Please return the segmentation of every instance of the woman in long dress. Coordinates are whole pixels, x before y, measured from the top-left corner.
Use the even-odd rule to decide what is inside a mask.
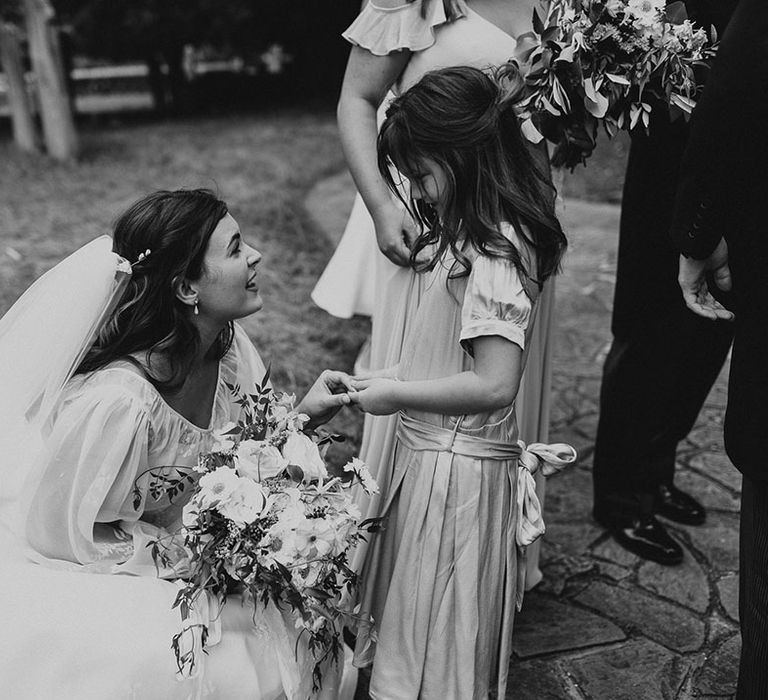
[[[179,610],[172,607],[186,562],[182,550],[172,566],[156,568],[147,544],[178,531],[185,498],[154,497],[147,488],[148,469],[174,477],[174,467],[195,467],[198,453],[212,449],[214,432],[240,416],[227,384],[246,388],[262,380],[265,368],[249,339],[234,321],[261,309],[259,265],[261,254],[246,243],[224,203],[205,190],[157,192],[137,202],[117,222],[113,241],[105,236],[85,246],[38,281],[0,321],[0,376],[3,384],[0,523],[0,598],[5,602],[0,632],[0,685],[4,697],[94,699],[116,698],[167,699],[194,697],[271,700],[310,697],[312,662],[289,616],[272,605],[253,610],[233,595],[221,613],[202,599],[191,620],[182,623]],[[196,654],[203,663],[191,678],[177,679],[171,637],[195,621],[209,625],[208,654]],[[340,373],[325,372],[299,406],[320,423],[347,401]],[[324,689],[333,698],[334,678],[329,669]]]
[[[484,69],[502,64],[514,56],[518,36],[532,29],[533,10],[542,4],[537,0],[371,0],[343,36],[353,44],[338,106],[338,119],[342,143],[358,192],[348,224],[338,247],[313,292],[313,301],[336,316],[348,317],[357,312],[373,316],[370,350],[365,369],[376,371],[399,363],[404,339],[421,298],[423,279],[409,268],[409,246],[415,234],[413,222],[387,188],[377,170],[376,132],[391,96],[402,94],[428,71],[446,67],[466,65]],[[539,320],[530,343],[527,366],[517,397],[520,437],[528,443],[548,441],[554,299],[554,280],[548,281],[539,301]],[[391,454],[397,422],[390,416],[366,416],[360,456],[368,463],[383,490],[369,505],[369,513],[375,515],[390,479],[380,455]],[[530,547],[526,582],[529,588],[540,581],[539,542]],[[544,497],[544,480],[539,478],[537,489],[541,502]]]
[[[410,205],[435,223],[416,241],[416,250],[432,244],[435,250],[423,269],[424,292],[398,366],[363,379],[354,378],[352,400],[369,413],[398,415],[396,447],[390,455],[393,476],[382,513],[382,530],[373,536],[361,574],[360,609],[374,621],[358,629],[355,663],[372,666],[370,697],[385,700],[505,697],[515,602],[522,602],[525,547],[544,530],[542,521],[529,518],[539,510],[531,484],[537,453],[555,469],[575,460],[575,450],[565,445],[527,447],[518,441],[515,398],[526,360],[527,344],[536,325],[537,302],[543,282],[556,272],[567,241],[555,216],[551,185],[537,166],[522,135],[514,107],[523,81],[510,70],[501,83],[472,67],[455,67],[431,72],[392,104],[379,137],[379,163],[391,162],[410,177]]]

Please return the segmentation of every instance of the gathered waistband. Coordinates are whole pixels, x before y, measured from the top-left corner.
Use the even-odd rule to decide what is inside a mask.
[[[514,442],[494,441],[458,432],[459,424],[452,430],[433,425],[420,420],[401,412],[399,416],[397,431],[397,438],[404,446],[414,450],[431,450],[452,453],[481,459],[502,460],[508,460],[520,457],[522,450],[521,446]]]

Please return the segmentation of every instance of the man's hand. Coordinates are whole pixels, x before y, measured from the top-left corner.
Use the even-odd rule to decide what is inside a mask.
[[[298,412],[307,414],[310,418],[309,427],[315,427],[329,421],[342,407],[351,403],[350,397],[348,393],[352,388],[350,377],[344,372],[329,370],[324,370],[296,408]]]
[[[680,255],[678,280],[685,302],[689,309],[700,316],[714,320],[720,319],[729,320],[734,319],[734,314],[723,307],[712,295],[707,285],[706,274],[708,270],[712,272],[716,286],[723,291],[730,291],[732,284],[730,269],[728,265],[728,249],[725,240],[721,239],[718,245],[710,256],[703,260],[697,260]]]

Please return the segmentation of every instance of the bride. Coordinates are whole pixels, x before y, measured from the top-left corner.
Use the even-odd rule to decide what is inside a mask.
[[[83,247],[35,283],[0,321],[0,380],[3,394],[0,421],[0,555],[3,561],[0,591],[4,612],[0,622],[0,685],[6,698],[228,698],[305,698],[311,695],[311,662],[291,618],[271,605],[257,611],[231,599],[216,622],[217,610],[199,610],[202,621],[222,630],[218,644],[212,632],[199,676],[178,680],[170,640],[182,625],[178,609],[172,609],[179,570],[156,570],[147,543],[180,527],[183,501],[146,498],[138,477],[149,468],[196,465],[197,453],[211,449],[215,431],[239,416],[226,384],[248,387],[261,380],[266,370],[247,336],[234,321],[261,309],[259,252],[248,245],[224,203],[207,190],[156,191],[135,203],[116,221],[113,241],[105,236]],[[298,406],[317,426],[349,402],[345,374],[325,371]],[[323,695],[334,696],[334,672],[325,672]]]

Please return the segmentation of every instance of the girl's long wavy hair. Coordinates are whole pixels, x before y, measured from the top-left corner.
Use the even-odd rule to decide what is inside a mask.
[[[558,270],[567,242],[554,210],[556,193],[549,177],[535,159],[532,146],[522,135],[514,107],[524,84],[515,65],[509,64],[499,69],[492,77],[477,69],[469,67],[453,67],[427,73],[420,81],[391,103],[378,137],[378,164],[383,177],[392,191],[402,200],[422,228],[411,252],[411,265],[418,270],[431,269],[449,248],[458,264],[451,277],[468,275],[471,265],[458,246],[465,238],[479,252],[488,256],[506,258],[514,264],[521,274],[541,284]],[[400,176],[411,177],[423,170],[423,162],[428,159],[437,164],[446,174],[448,191],[442,194],[446,209],[439,218],[431,206],[404,197],[398,188]],[[535,253],[537,270],[529,270],[520,252],[500,231],[503,222],[508,222]],[[417,262],[418,253],[434,243],[436,251],[427,262]]]
[[[190,316],[191,309],[176,297],[176,285],[181,279],[197,280],[205,273],[204,258],[210,237],[221,219],[227,214],[227,205],[208,189],[157,191],[137,201],[116,220],[113,235],[113,251],[134,264],[131,278],[120,300],[78,369],[80,373],[98,369],[118,359],[128,360],[141,367],[158,389],[172,391],[182,385],[200,348],[201,338]],[[230,347],[235,331],[230,322],[219,335],[212,350],[218,360]],[[130,356],[134,353],[146,353],[146,366]],[[153,370],[152,356],[160,358],[161,373]],[[152,252],[138,264],[139,256],[147,250]]]

